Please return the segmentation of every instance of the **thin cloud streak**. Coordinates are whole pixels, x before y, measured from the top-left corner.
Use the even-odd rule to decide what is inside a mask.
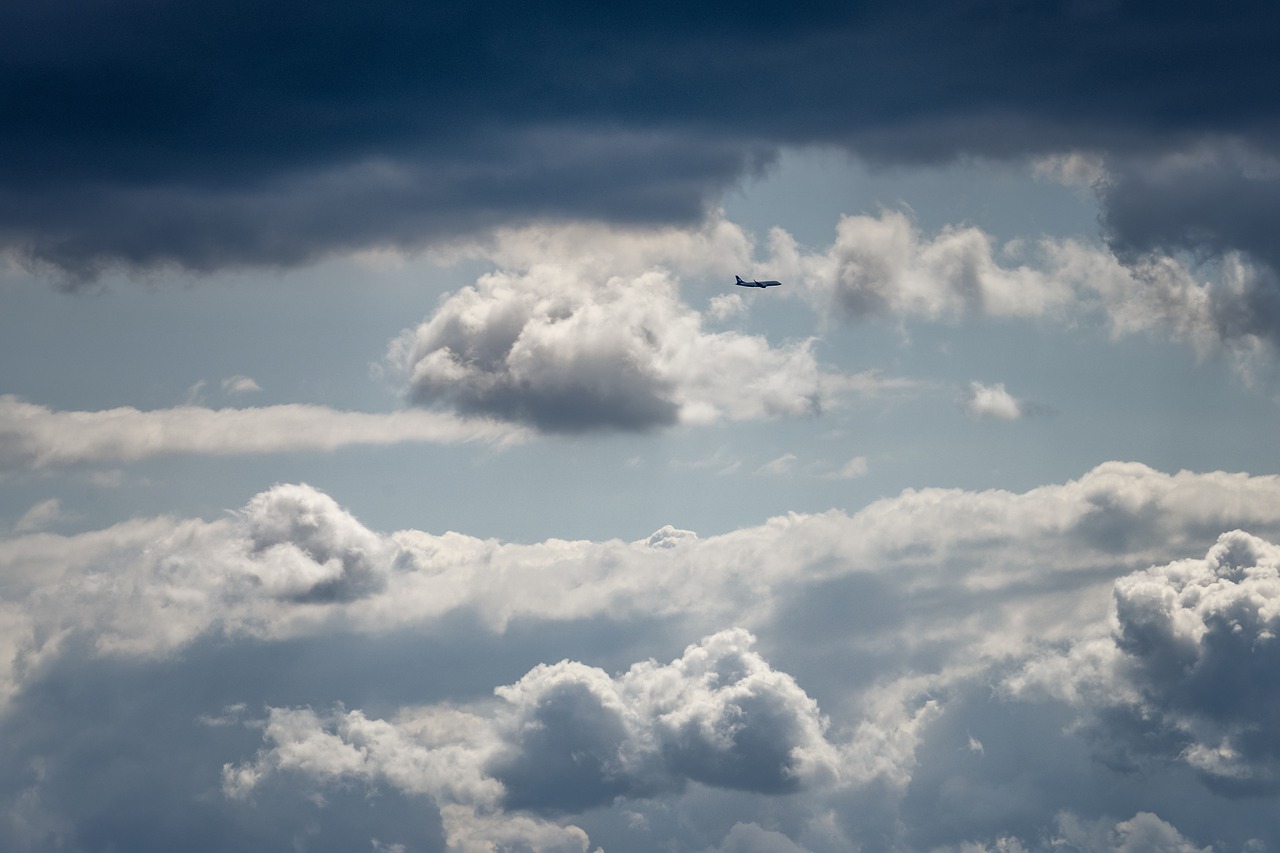
[[[58,411],[8,395],[0,395],[0,470],[29,470],[80,464],[135,462],[152,457],[178,454],[243,455],[307,451],[333,451],[344,447],[364,445],[383,446],[407,443],[456,444],[475,441],[504,446],[524,440],[527,434],[517,427],[481,419],[468,419],[445,413],[418,411],[371,413],[343,411],[317,405],[289,404],[251,408],[210,409],[193,405],[146,411],[130,407],[93,411]]]

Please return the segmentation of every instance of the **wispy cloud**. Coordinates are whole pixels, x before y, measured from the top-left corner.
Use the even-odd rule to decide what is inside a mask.
[[[486,420],[425,411],[367,413],[335,410],[324,406],[291,404],[253,408],[208,409],[197,405],[146,411],[128,407],[96,411],[58,411],[5,394],[0,397],[0,469],[18,470],[84,463],[119,463],[172,454],[238,455],[316,450],[331,451],[347,446],[415,443],[453,444],[474,441],[502,444],[520,441],[524,433],[517,427]]]
[[[250,377],[243,375],[237,375],[221,380],[221,388],[224,394],[239,395],[248,393],[259,392],[262,390],[256,381]]]
[[[791,473],[794,468],[798,458],[796,454],[788,452],[781,455],[760,466],[755,473],[759,475],[764,475],[781,476]]]
[[[49,498],[34,505],[21,516],[14,524],[14,532],[19,533],[25,533],[43,529],[61,517],[62,511],[59,499],[55,498]]]
[[[865,476],[869,470],[869,463],[867,457],[859,455],[850,459],[838,469],[827,473],[823,476],[828,479],[848,480]]]

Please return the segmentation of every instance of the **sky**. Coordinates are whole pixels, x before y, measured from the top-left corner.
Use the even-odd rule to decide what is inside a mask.
[[[925,853],[1262,853],[1280,849],[1280,459],[1275,438],[1280,411],[1280,12],[1273,4],[1075,0],[622,4],[71,0],[0,7],[0,757],[0,847],[6,851],[255,850],[493,853]],[[767,290],[736,288],[733,276],[783,282]]]

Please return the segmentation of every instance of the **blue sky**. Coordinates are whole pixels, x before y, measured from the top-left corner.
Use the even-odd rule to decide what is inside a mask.
[[[305,10],[286,2],[197,7],[80,3],[5,11],[0,184],[0,834],[13,850],[734,851],[1261,851],[1277,849],[1280,491],[1275,449],[1280,276],[1274,11],[1263,5],[1109,3],[635,7],[337,5]],[[784,281],[768,291],[734,288],[733,275]]]

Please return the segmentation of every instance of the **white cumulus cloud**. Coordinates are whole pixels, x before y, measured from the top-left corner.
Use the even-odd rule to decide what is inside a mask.
[[[986,385],[976,382],[971,382],[963,400],[962,407],[969,416],[975,418],[993,418],[1005,420],[1017,420],[1025,415],[1025,406],[1005,389],[1004,384]]]

